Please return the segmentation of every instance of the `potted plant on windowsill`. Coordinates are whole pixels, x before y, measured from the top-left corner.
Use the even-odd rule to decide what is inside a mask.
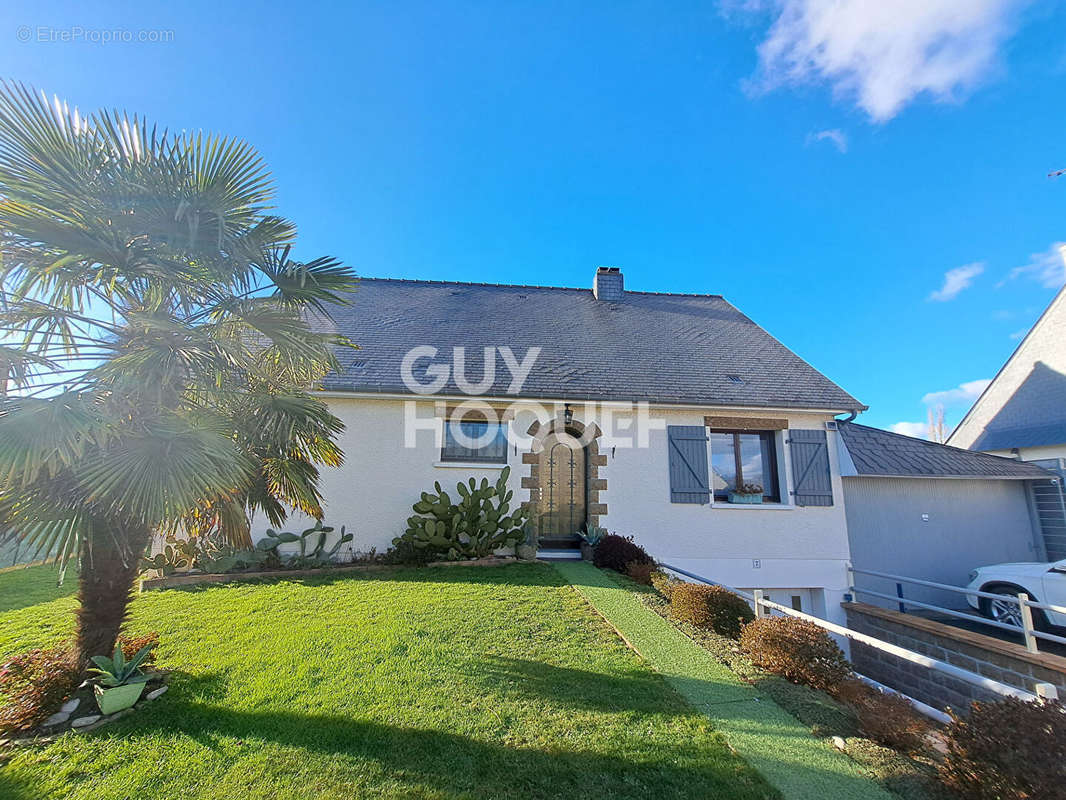
[[[729,503],[736,504],[762,504],[764,495],[764,489],[761,485],[752,483],[745,483],[729,491],[728,498]]]
[[[139,700],[145,685],[151,676],[141,671],[141,666],[154,644],[145,645],[127,662],[120,644],[116,644],[114,654],[110,659],[105,656],[93,656],[91,660],[97,666],[88,669],[100,676],[94,686],[94,691],[100,711],[106,716],[131,707]]]

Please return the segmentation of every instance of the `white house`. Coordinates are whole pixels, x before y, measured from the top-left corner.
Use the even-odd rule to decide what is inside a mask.
[[[1008,360],[946,441],[950,445],[1033,461],[1066,458],[1066,286],[1056,296]]]
[[[447,488],[470,476],[494,479],[506,465],[516,497],[531,508],[542,547],[576,547],[575,531],[590,523],[633,537],[658,559],[738,588],[764,588],[773,599],[840,620],[849,551],[834,417],[865,408],[719,296],[627,292],[618,269],[599,268],[591,289],[372,279],[363,279],[350,307],[337,308],[330,324],[361,347],[341,353],[342,369],[323,380],[319,393],[347,426],[339,441],[348,458],[342,467],[322,473],[327,523],[354,533],[356,551],[383,550],[403,531],[414,501],[437,480]],[[729,489],[744,483],[763,486],[761,504],[729,503]]]
[[[1066,479],[1066,291],[1065,287],[1059,292],[948,439],[948,444],[1031,462],[1058,474],[1055,479],[1033,485],[1033,494],[1049,560],[1066,559],[1066,495],[1062,489]]]

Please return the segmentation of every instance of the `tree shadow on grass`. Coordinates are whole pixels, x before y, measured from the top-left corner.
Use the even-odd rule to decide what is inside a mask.
[[[642,668],[625,675],[611,675],[579,669],[551,665],[538,661],[499,656],[488,656],[472,663],[466,673],[483,683],[485,691],[515,697],[532,695],[558,706],[619,713],[635,712],[649,714],[692,715],[692,709],[662,702],[665,689],[661,676]]]
[[[569,798],[573,800],[601,800],[605,798],[678,797],[776,798],[778,794],[723,747],[697,746],[679,737],[676,745],[646,744],[638,737],[630,740],[630,753],[615,755],[586,749],[564,750],[548,745],[542,749],[507,745],[502,741],[485,741],[439,730],[401,727],[375,721],[328,714],[316,715],[279,711],[246,711],[192,702],[171,702],[166,712],[129,725],[129,732],[116,728],[105,736],[133,735],[150,731],[190,737],[206,747],[218,751],[220,738],[252,745],[257,741],[327,755],[332,763],[349,767],[353,781],[378,771],[385,773],[383,780],[403,782],[415,797],[425,793],[488,799]],[[360,787],[352,785],[353,797],[358,795]]]
[[[6,769],[0,763],[0,798],[7,800],[41,800],[42,796],[37,781],[26,776],[14,773]]]

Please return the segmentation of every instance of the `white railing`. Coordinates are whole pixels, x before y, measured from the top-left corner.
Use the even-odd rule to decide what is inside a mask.
[[[711,580],[678,567],[663,563],[662,567],[676,573],[706,584],[720,586],[738,595],[752,603],[757,617],[768,616],[767,609],[771,609],[785,615],[807,620],[830,632],[935,671],[948,675],[996,694],[1031,701],[1039,697],[1052,699],[1058,696],[1056,687],[1049,683],[1036,683],[1036,694],[1000,682],[893,644],[766,599],[762,590],[757,589],[750,593]]]
[[[1024,591],[1011,595],[986,592],[925,580],[851,567],[850,592],[854,595],[862,594],[888,600],[897,604],[900,612],[905,613],[908,606],[934,611],[949,616],[1008,631],[1015,634],[1022,634],[1027,650],[1033,653],[1039,652],[1038,640],[1044,640],[1066,645],[1066,637],[1038,630],[1034,625],[1032,612],[1033,608],[1066,614],[1066,608],[1033,600]],[[967,597],[975,597],[1012,603],[1018,606],[1021,626],[989,619],[978,615],[923,602],[904,597],[903,584],[917,585],[961,594]],[[895,582],[897,594],[893,595],[855,586],[854,574],[870,576]]]

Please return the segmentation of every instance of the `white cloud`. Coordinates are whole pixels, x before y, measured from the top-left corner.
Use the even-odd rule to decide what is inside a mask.
[[[1044,252],[1031,254],[1029,264],[1012,269],[1007,279],[997,284],[997,288],[1009,280],[1026,277],[1036,280],[1043,286],[1047,288],[1060,288],[1066,281],[1066,243],[1060,242],[1055,242]]]
[[[942,302],[953,300],[964,290],[970,286],[975,278],[984,272],[985,266],[980,262],[976,262],[949,270],[945,273],[942,287],[929,295],[927,299],[931,301]]]
[[[808,146],[813,143],[827,140],[833,143],[838,150],[842,154],[847,152],[848,142],[846,134],[841,129],[829,129],[810,133],[806,136],[806,143]]]
[[[740,1],[728,0],[721,5],[726,16],[771,12],[775,19],[758,49],[760,67],[751,87],[765,91],[782,86],[826,82],[837,95],[852,99],[876,122],[888,121],[919,94],[926,93],[938,101],[952,101],[980,83],[996,66],[1000,47],[1012,31],[1012,12],[1029,0],[805,0]]]
[[[923,439],[927,437],[929,427],[927,422],[908,422],[905,421],[892,424],[889,428],[892,432]]]
[[[1022,339],[1028,333],[1029,329],[1021,329],[1010,334],[1008,339],[1015,341]]]
[[[921,400],[927,406],[943,405],[948,406],[973,403],[991,382],[991,379],[980,379],[963,383],[952,389],[927,393]]]

